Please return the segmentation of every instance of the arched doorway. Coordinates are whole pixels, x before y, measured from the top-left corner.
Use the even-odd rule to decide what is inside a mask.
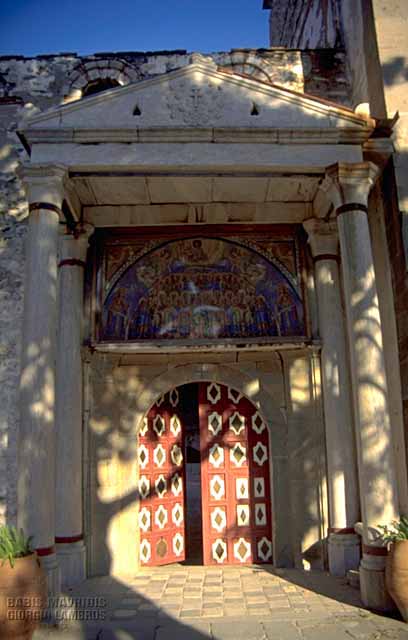
[[[145,416],[139,434],[139,481],[140,507],[139,511],[140,561],[142,566],[155,566],[173,562],[202,563],[208,565],[245,564],[272,562],[272,522],[271,461],[268,428],[257,407],[239,391],[215,382],[197,382],[178,387],[159,397]]]

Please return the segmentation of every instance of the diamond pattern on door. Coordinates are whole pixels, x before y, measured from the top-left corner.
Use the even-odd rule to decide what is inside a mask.
[[[165,430],[165,422],[161,415],[159,413],[155,418],[153,422],[153,428],[156,433],[160,437],[164,434]]]
[[[230,459],[233,465],[237,467],[241,467],[246,461],[246,448],[240,443],[236,443],[230,451]]]
[[[165,464],[166,460],[166,452],[162,444],[158,444],[155,448],[153,452],[153,456],[154,462],[157,467],[161,467]]]
[[[233,546],[234,550],[234,557],[239,560],[240,563],[244,563],[248,561],[251,556],[251,545],[250,541],[245,539],[242,537],[235,542]]]
[[[178,405],[179,399],[179,393],[177,388],[175,388],[169,393],[169,397],[170,403],[172,407],[176,407]]]
[[[208,399],[212,405],[217,404],[217,403],[221,398],[221,386],[215,383],[212,383],[207,386],[207,401]]]
[[[269,458],[269,434],[267,425],[254,405],[240,393],[213,382],[199,383],[199,397],[202,499],[204,564],[215,565],[272,562],[272,522]],[[220,455],[221,449],[225,455]]]
[[[224,463],[224,449],[217,443],[213,445],[214,446],[210,449],[209,456],[209,462],[213,467],[217,468],[223,465]]]
[[[226,517],[225,509],[217,507],[211,511],[211,522],[212,528],[221,533],[226,527],[227,522]]]
[[[249,526],[250,524],[250,514],[249,505],[245,505],[239,504],[236,506],[237,520],[237,526],[241,527],[244,526]]]
[[[212,545],[212,559],[216,561],[216,563],[221,564],[226,560],[227,556],[227,544],[223,539],[217,538]]]
[[[222,427],[222,416],[216,412],[212,412],[208,417],[208,431],[214,436],[215,436],[221,431]]]
[[[162,473],[155,481],[155,486],[156,494],[157,494],[159,498],[163,498],[167,491],[167,481],[164,475]]]
[[[229,425],[231,430],[234,434],[238,436],[239,435],[245,430],[245,418],[237,412],[235,412],[229,419]]]
[[[243,500],[243,499],[247,500],[249,499],[248,478],[237,478],[236,481],[236,499],[239,500]]]
[[[184,438],[184,431],[179,408],[179,393],[176,389],[160,397],[144,419],[139,434],[138,456],[139,462],[139,484],[140,506],[138,520],[141,540],[139,550],[141,565],[154,566],[183,561],[185,557],[184,479],[185,473],[183,458]]]
[[[170,429],[173,435],[176,436],[180,434],[181,430],[181,424],[180,420],[177,415],[173,415],[171,418],[170,423]]]
[[[252,427],[252,428],[258,435],[262,433],[265,429],[266,427],[264,422],[262,418],[258,412],[256,412],[252,417],[251,421]]]
[[[143,420],[142,425],[139,432],[140,435],[144,436],[147,434],[148,430],[148,420],[147,416],[144,416]]]

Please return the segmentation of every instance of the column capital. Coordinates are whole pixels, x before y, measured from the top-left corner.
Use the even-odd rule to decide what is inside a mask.
[[[326,221],[322,219],[311,218],[303,222],[303,226],[308,234],[310,248],[314,259],[338,259],[339,251],[338,241],[337,224],[335,220]]]
[[[67,168],[63,165],[54,164],[50,165],[46,164],[35,164],[25,163],[18,168],[17,173],[24,186],[31,211],[40,208],[55,210],[60,214],[64,193],[64,179],[67,174]],[[41,207],[42,203],[47,206]]]
[[[60,258],[59,267],[66,266],[85,266],[86,254],[87,252],[89,239],[94,231],[94,226],[89,223],[83,223],[72,233],[66,233],[60,236]]]
[[[363,162],[359,163],[337,163],[331,166],[326,169],[326,177],[321,186],[325,193],[332,203],[336,211],[342,207],[352,207],[354,204],[354,210],[367,210],[367,207],[369,194],[377,179],[381,171],[379,167],[371,162]]]

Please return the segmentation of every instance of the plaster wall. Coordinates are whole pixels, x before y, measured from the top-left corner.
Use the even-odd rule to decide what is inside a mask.
[[[325,444],[321,405],[319,354],[309,348],[278,353],[245,352],[186,354],[138,356],[133,355],[117,356],[97,354],[87,356],[89,372],[89,417],[86,427],[88,442],[88,459],[86,464],[88,513],[86,536],[88,551],[88,573],[92,575],[132,573],[138,569],[138,496],[136,488],[138,476],[137,453],[137,430],[144,415],[159,396],[176,386],[199,380],[214,380],[240,390],[261,410],[270,428],[273,485],[274,555],[276,565],[323,569],[325,554],[324,536],[327,529],[327,505],[325,467]]]

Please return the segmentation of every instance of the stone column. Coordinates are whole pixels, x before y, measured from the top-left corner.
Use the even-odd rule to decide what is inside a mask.
[[[327,173],[331,183],[331,198],[337,218],[341,251],[343,280],[348,329],[356,427],[361,508],[362,516],[363,556],[360,568],[361,593],[364,604],[373,609],[383,610],[392,607],[385,588],[384,575],[386,551],[379,538],[378,525],[388,523],[398,516],[398,501],[395,465],[388,403],[382,332],[368,220],[368,196],[378,174],[378,169],[374,164],[367,162],[356,164],[338,164],[329,168]]]
[[[80,230],[78,235],[64,234],[60,240],[59,281],[59,323],[57,355],[56,418],[57,442],[56,496],[56,522],[55,539],[63,586],[70,586],[85,580],[85,549],[83,535],[83,478],[82,397],[82,368],[81,355],[84,271],[89,236],[93,228],[89,225]]]
[[[21,170],[20,175],[26,188],[29,204],[29,214],[26,260],[24,320],[22,345],[21,396],[21,416],[19,440],[18,524],[29,535],[33,535],[33,545],[37,550],[47,574],[49,592],[55,594],[60,590],[60,576],[55,549],[55,510],[54,506],[55,486],[55,373],[57,317],[57,261],[59,224],[63,195],[63,178],[66,170],[63,166],[28,165]]]
[[[349,569],[357,569],[360,561],[360,548],[359,537],[355,534],[354,525],[359,518],[359,504],[355,439],[352,411],[352,404],[348,362],[344,312],[341,297],[339,270],[338,239],[336,222],[327,222],[314,218],[303,223],[308,235],[315,268],[315,277],[319,322],[319,329],[322,340],[321,362],[327,457],[329,505],[328,554],[330,574],[343,577]]]

